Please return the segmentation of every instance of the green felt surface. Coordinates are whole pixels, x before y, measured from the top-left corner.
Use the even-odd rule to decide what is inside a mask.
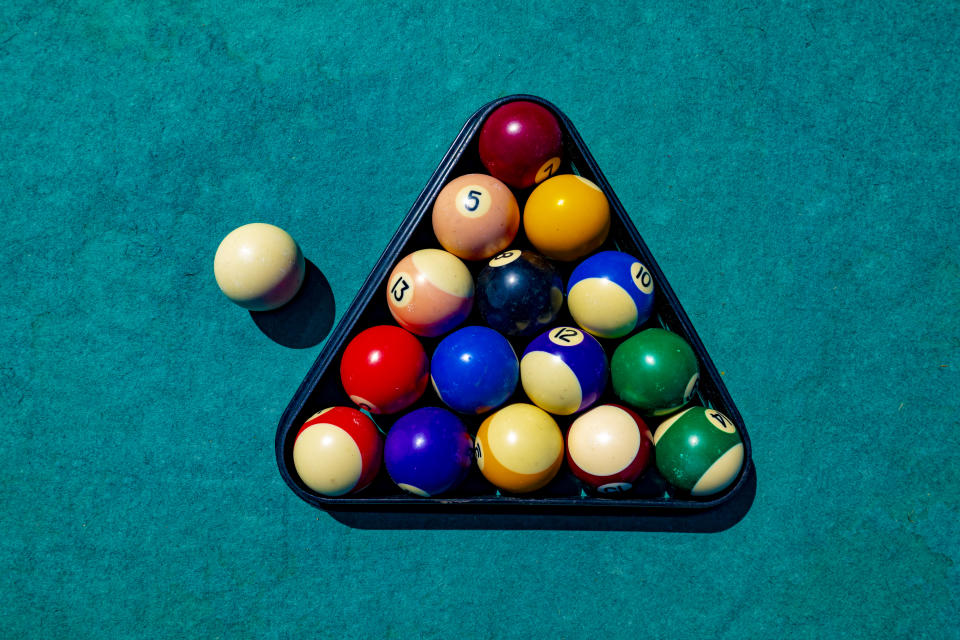
[[[960,544],[958,422],[960,273],[958,80],[960,9],[955,2],[547,4],[542,3],[46,2],[16,0],[0,5],[0,215],[3,222],[0,364],[0,606],[3,637],[201,637],[524,638],[957,637]],[[296,498],[278,475],[272,446],[278,418],[320,349],[281,347],[221,295],[212,277],[212,257],[221,237],[241,223],[264,220],[288,229],[330,281],[340,316],[466,118],[486,101],[519,91],[543,96],[571,117],[678,294],[739,407],[753,441],[758,483],[754,506],[738,525],[716,534],[549,531],[369,531],[347,528]]]

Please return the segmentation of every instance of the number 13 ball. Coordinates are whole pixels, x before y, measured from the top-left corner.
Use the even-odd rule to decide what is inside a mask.
[[[619,251],[604,251],[587,258],[575,268],[568,283],[567,296],[569,310],[576,323],[587,332],[602,338],[618,338],[628,334],[648,319],[652,310],[654,298],[654,288],[652,276],[645,266],[632,256]]]
[[[472,277],[466,265],[455,256],[447,252],[436,249],[422,249],[409,254],[398,263],[388,279],[386,293],[389,309],[395,320],[404,328],[420,336],[433,337],[443,334],[460,324],[469,314],[472,308],[474,296],[474,285]]]
[[[732,420],[715,410],[697,406],[690,408],[668,419],[659,426],[654,437],[656,464],[658,470],[670,484],[697,496],[711,495],[726,489],[738,475],[744,460],[744,449],[742,440]]]

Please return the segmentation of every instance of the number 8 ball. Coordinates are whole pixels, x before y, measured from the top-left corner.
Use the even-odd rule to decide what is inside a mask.
[[[478,277],[476,295],[477,306],[487,325],[501,333],[513,336],[528,336],[543,330],[555,319],[563,303],[563,282],[558,272],[545,258],[533,252],[514,249],[500,253],[491,260]]]

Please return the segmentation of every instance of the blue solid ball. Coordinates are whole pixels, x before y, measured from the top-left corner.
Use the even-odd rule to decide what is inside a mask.
[[[556,327],[536,337],[525,350],[520,364],[521,380],[524,390],[534,404],[551,413],[559,415],[570,415],[586,408],[596,402],[606,386],[608,371],[607,360],[602,347],[596,339],[574,327]]]
[[[654,284],[652,274],[639,260],[628,254],[616,251],[604,251],[587,258],[574,269],[568,282],[567,293],[568,308],[575,322],[587,332],[602,338],[617,338],[627,335],[649,318],[653,309],[654,297]]]
[[[434,496],[454,489],[463,481],[468,473],[472,462],[473,442],[463,423],[452,413],[444,409],[427,407],[418,409],[400,418],[389,430],[384,447],[384,462],[390,477],[401,489],[422,497]]]
[[[511,249],[494,256],[478,276],[475,298],[479,310],[486,324],[497,331],[509,336],[526,336],[533,335],[550,325],[556,317],[563,304],[563,282],[556,268],[544,257],[534,252]]]
[[[472,414],[484,413],[503,404],[514,393],[519,377],[519,364],[515,353],[506,338],[488,327],[470,326],[455,331],[442,340],[437,346],[431,359],[431,378],[437,394],[446,405],[458,412]]]

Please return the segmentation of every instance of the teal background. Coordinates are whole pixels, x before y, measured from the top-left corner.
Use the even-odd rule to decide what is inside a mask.
[[[0,5],[0,265],[0,425],[0,606],[3,637],[523,638],[958,637],[960,299],[958,106],[960,7],[956,2],[608,3],[113,2],[82,0],[65,3],[15,0]],[[211,262],[219,240],[239,224],[260,220],[287,228],[332,284],[339,318],[466,118],[487,101],[519,91],[543,96],[569,115],[665,272],[721,372],[750,432],[759,479],[754,507],[738,525],[716,534],[529,531],[366,531],[347,528],[296,498],[278,475],[272,446],[279,416],[321,348],[289,349],[272,341],[214,285]]]

